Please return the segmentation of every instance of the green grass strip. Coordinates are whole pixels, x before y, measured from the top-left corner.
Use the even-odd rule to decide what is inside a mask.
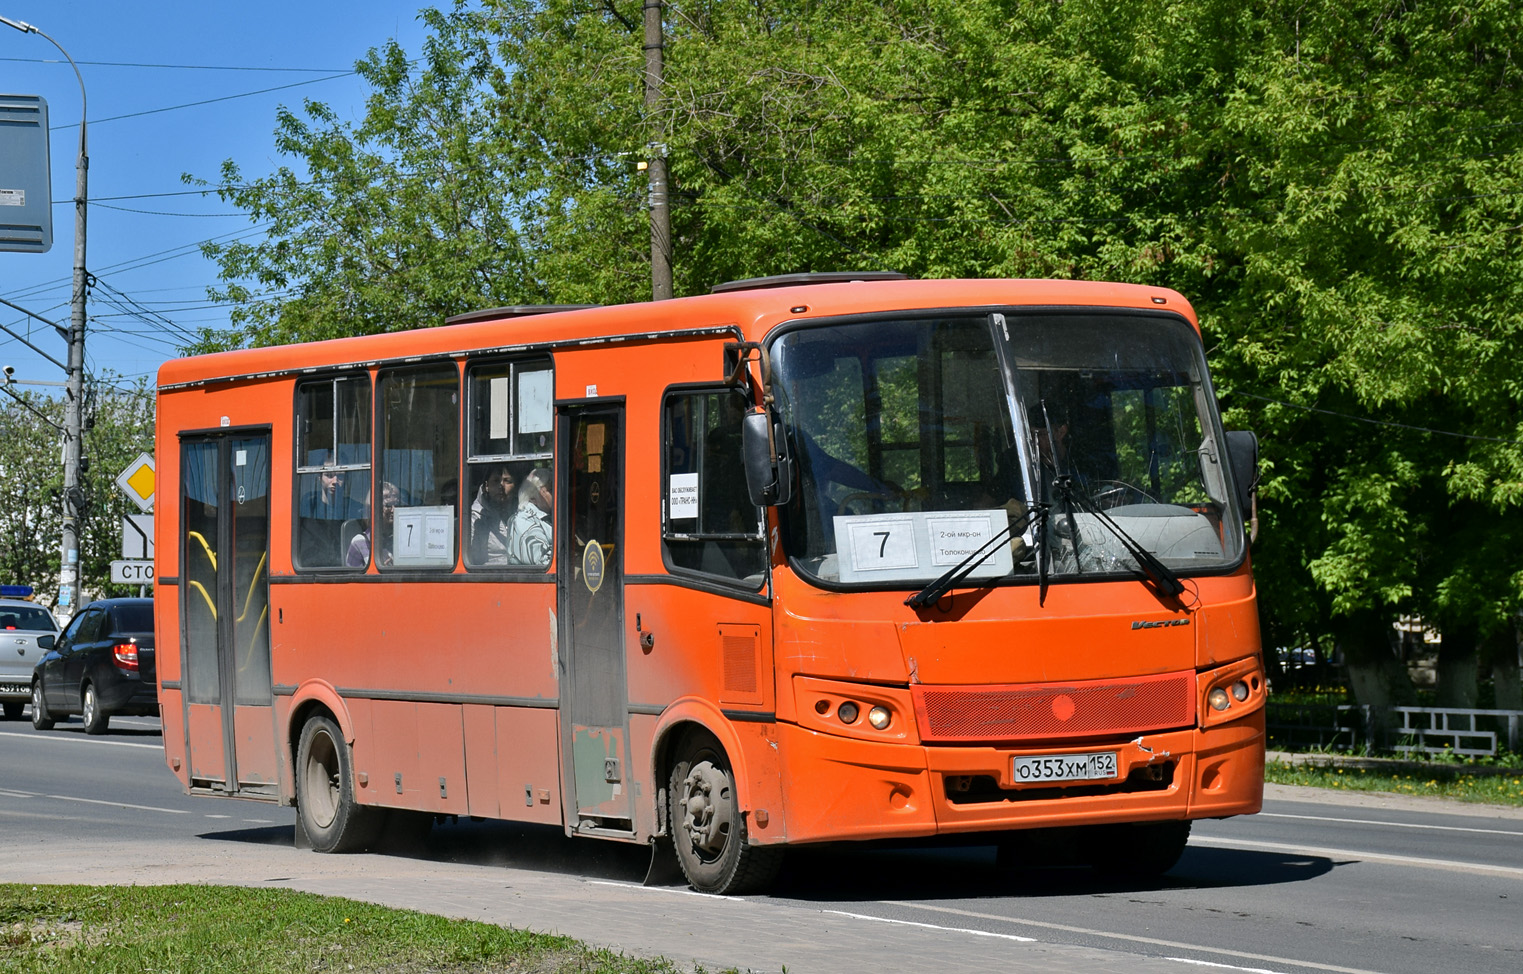
[[[671,974],[681,969],[664,960],[645,960],[587,946],[570,939],[287,890],[192,885],[105,887],[0,885],[0,971],[4,974],[200,974],[351,972],[395,974],[469,974],[502,971],[529,974]]]
[[[1268,762],[1265,769],[1266,783],[1312,786],[1347,791],[1380,792],[1459,800],[1465,802],[1523,806],[1523,770],[1516,774],[1470,774],[1462,768],[1437,764],[1419,771],[1395,772],[1364,768],[1339,766],[1335,763],[1311,760],[1304,763]]]

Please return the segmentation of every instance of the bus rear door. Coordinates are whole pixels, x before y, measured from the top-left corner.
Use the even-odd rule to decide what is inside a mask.
[[[268,432],[240,432],[182,437],[181,590],[185,721],[188,729],[190,787],[248,798],[278,799],[278,767],[275,756],[272,698],[268,585],[269,535],[270,436]]]

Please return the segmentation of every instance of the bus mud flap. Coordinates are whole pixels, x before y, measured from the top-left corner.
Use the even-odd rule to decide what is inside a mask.
[[[665,836],[652,838],[650,843],[652,856],[643,886],[663,886],[686,885],[687,881],[679,866],[671,839]]]

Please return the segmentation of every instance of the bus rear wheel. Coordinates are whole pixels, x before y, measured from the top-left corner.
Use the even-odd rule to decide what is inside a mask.
[[[745,818],[738,804],[733,771],[723,749],[708,735],[692,735],[681,745],[669,779],[669,820],[678,863],[692,887],[701,892],[724,895],[752,892],[766,887],[775,879],[782,863],[782,849],[749,845]]]
[[[364,848],[374,841],[384,820],[380,810],[359,805],[355,800],[350,753],[339,726],[330,717],[319,715],[311,718],[304,725],[298,749],[296,785],[299,821],[313,849],[319,852],[346,852]]]

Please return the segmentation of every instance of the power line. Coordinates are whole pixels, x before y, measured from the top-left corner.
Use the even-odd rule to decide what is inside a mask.
[[[1469,440],[1498,443],[1506,445],[1523,446],[1523,441],[1461,433],[1389,421],[1373,419],[1316,407],[1297,404],[1239,391],[1233,391],[1227,395],[1235,395],[1296,409],[1327,415],[1372,425],[1402,429]]]
[[[96,61],[81,60],[74,63],[82,65],[166,69],[226,71],[309,73],[328,73],[346,70],[341,68],[260,67],[256,66],[194,65]],[[64,62],[50,58],[24,58],[4,57],[0,61],[8,62],[49,64],[63,64]]]
[[[356,71],[348,71],[342,73],[285,85],[176,105],[90,120],[92,125],[97,125],[107,122],[139,117],[212,104],[309,85],[354,75]],[[50,127],[50,131],[58,131],[74,127],[79,123],[65,123]]]

